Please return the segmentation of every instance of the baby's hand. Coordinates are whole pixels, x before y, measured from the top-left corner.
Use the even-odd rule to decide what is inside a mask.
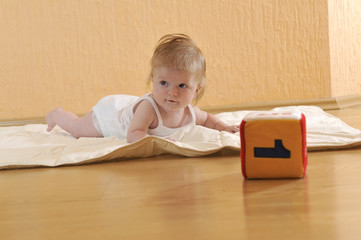
[[[164,137],[164,139],[174,142],[176,142],[176,139],[175,139],[171,137]]]
[[[235,133],[240,131],[240,126],[238,125],[231,125],[233,126],[228,126],[223,129],[223,130],[231,133]]]

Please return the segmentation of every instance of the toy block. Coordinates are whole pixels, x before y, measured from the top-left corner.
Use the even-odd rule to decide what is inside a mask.
[[[246,115],[242,121],[240,128],[241,146],[241,158],[242,172],[245,179],[256,179],[261,178],[265,179],[272,178],[301,178],[306,174],[307,161],[306,132],[306,120],[304,114],[298,111],[286,112],[278,112],[265,111],[261,112],[252,112]]]

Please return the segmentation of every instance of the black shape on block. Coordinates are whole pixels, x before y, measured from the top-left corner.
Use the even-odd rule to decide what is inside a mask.
[[[254,147],[254,157],[257,158],[290,158],[290,151],[288,150],[284,147],[281,139],[275,139],[274,144],[275,142],[275,147],[273,148],[268,148]]]

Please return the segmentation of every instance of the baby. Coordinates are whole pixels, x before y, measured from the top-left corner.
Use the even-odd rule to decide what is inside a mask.
[[[103,98],[93,107],[92,111],[81,117],[57,107],[46,116],[48,127],[47,131],[51,131],[57,124],[75,137],[99,137],[116,136],[120,138],[126,138],[128,142],[134,142],[152,134],[172,140],[169,136],[178,129],[191,125],[199,125],[221,131],[235,132],[239,131],[239,126],[229,126],[213,115],[201,110],[190,103],[197,103],[203,94],[206,83],[206,64],[205,59],[201,51],[196,45],[191,38],[183,34],[166,35],[159,40],[151,60],[151,70],[147,82],[153,86],[152,92],[140,97],[125,95],[113,95]]]

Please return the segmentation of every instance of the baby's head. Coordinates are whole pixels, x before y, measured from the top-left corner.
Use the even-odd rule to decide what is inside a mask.
[[[165,67],[174,69],[180,71],[189,72],[196,75],[194,79],[196,80],[199,87],[195,96],[194,100],[195,104],[203,95],[206,84],[206,63],[205,58],[200,50],[192,39],[186,35],[182,34],[170,34],[162,37],[159,41],[154,51],[153,56],[151,60],[151,69],[150,73],[148,77],[148,85],[150,86],[153,77],[154,71],[157,67]]]

